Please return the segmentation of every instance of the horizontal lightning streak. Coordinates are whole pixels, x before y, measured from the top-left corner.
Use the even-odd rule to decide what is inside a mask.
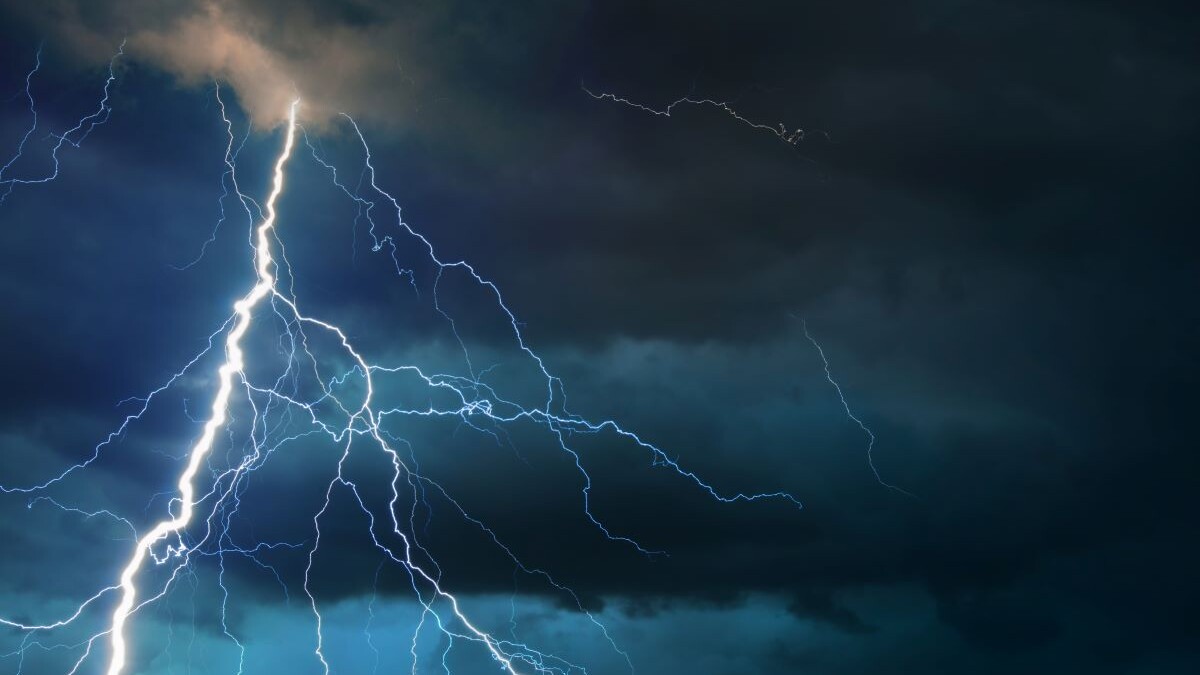
[[[731,101],[720,101],[708,98],[695,98],[688,96],[677,99],[661,109],[635,102],[629,99],[609,93],[595,93],[581,83],[581,89],[591,97],[598,100],[610,100],[657,116],[670,117],[677,106],[684,105],[715,108],[727,114],[744,125],[757,130],[768,132],[789,145],[795,146],[806,140],[809,133],[815,133],[830,141],[829,133],[822,131],[807,131],[802,128],[789,128],[781,122],[776,125],[766,124],[749,119],[733,108]]]

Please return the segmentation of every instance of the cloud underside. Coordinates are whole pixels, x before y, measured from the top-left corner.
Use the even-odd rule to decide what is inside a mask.
[[[20,9],[58,43],[93,63],[109,58],[123,39],[130,59],[172,73],[185,87],[223,81],[234,89],[240,103],[260,129],[273,128],[286,120],[289,102],[298,97],[302,100],[301,120],[308,126],[325,126],[343,112],[389,128],[404,125],[404,111],[430,92],[429,83],[454,67],[464,51],[487,50],[494,20],[486,11],[457,14],[447,4],[421,3],[401,8],[373,1],[332,3],[231,2],[227,0],[194,0],[166,3],[148,1],[92,3],[75,0],[55,0]],[[559,7],[536,11],[553,16],[573,13],[574,3],[561,3]],[[550,17],[540,16],[529,23],[534,28]]]

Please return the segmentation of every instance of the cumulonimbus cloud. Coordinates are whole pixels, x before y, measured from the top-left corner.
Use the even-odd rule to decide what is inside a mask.
[[[351,2],[332,10],[316,2],[274,2],[263,0],[220,0],[93,2],[86,0],[48,0],[23,10],[33,23],[52,40],[91,62],[108,57],[122,39],[131,59],[168,71],[186,86],[221,81],[230,85],[258,128],[272,128],[285,120],[289,101],[298,96],[302,97],[304,123],[320,127],[344,110],[388,125],[400,122],[405,110],[399,97],[418,88],[415,69],[405,73],[399,67],[403,36],[412,32],[404,25],[422,21],[419,13],[398,13],[382,3]]]

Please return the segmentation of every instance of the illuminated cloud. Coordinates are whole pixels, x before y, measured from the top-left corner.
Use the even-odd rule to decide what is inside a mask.
[[[288,104],[298,94],[303,100],[300,120],[309,126],[324,126],[342,111],[385,127],[401,126],[424,94],[422,84],[429,81],[430,48],[413,42],[411,35],[435,33],[447,8],[439,6],[399,9],[367,3],[342,3],[333,8],[321,3],[231,2],[227,0],[194,0],[164,3],[147,1],[90,3],[80,0],[55,0],[22,10],[45,32],[53,47],[72,50],[89,63],[109,57],[120,40],[127,39],[130,59],[165,70],[185,86],[203,85],[214,80],[225,82],[235,90],[240,103],[261,130],[285,123]],[[439,48],[454,44],[458,39],[476,40],[488,19],[480,17],[476,26],[469,17],[462,29],[440,37]]]

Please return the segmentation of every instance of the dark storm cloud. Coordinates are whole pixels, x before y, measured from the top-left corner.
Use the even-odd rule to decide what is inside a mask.
[[[1196,460],[1180,427],[1194,401],[1196,325],[1192,188],[1196,180],[1197,21],[1180,7],[1071,2],[755,3],[736,6],[688,2],[521,5],[257,2],[204,4],[54,3],[18,14],[96,60],[127,35],[133,60],[117,99],[121,114],[74,156],[62,231],[94,235],[64,240],[60,231],[31,229],[65,185],[24,193],[5,206],[5,353],[37,352],[5,372],[20,391],[7,406],[12,454],[59,462],[66,433],[95,440],[96,409],[154,382],[198,347],[245,279],[243,224],[234,224],[193,274],[169,269],[208,236],[219,191],[220,130],[201,90],[213,78],[229,82],[260,125],[270,125],[295,86],[307,98],[306,114],[331,152],[355,156],[330,114],[342,107],[364,119],[382,178],[400,194],[407,218],[452,258],[468,257],[499,282],[583,413],[616,417],[727,490],[790,488],[807,505],[715,505],[632,448],[608,439],[576,439],[595,478],[594,510],[612,527],[672,556],[651,560],[605,541],[580,515],[580,478],[543,435],[517,431],[520,455],[461,429],[404,426],[425,469],[525,558],[577,587],[587,607],[666,621],[705,608],[774,612],[829,632],[780,641],[756,657],[764,668],[854,672],[851,666],[930,672],[1156,668],[1169,672],[1196,660],[1191,496]],[[294,177],[309,189],[285,197],[297,269],[327,271],[300,281],[315,310],[343,318],[379,353],[453,362],[452,338],[390,286],[363,287],[380,262],[347,242],[354,209],[298,161]],[[437,496],[430,544],[459,588],[478,594],[511,592],[512,567]],[[316,592],[332,601],[366,593],[376,561],[353,504],[338,496]],[[705,109],[681,109],[669,120],[585,96],[579,82],[659,106],[689,92],[731,99],[751,118],[829,131],[831,138],[790,147]],[[866,467],[862,433],[846,420],[792,314],[808,317],[855,409],[880,437],[875,458],[885,478],[920,495],[912,501],[876,485]],[[285,541],[308,541],[314,504],[248,495],[246,509]],[[83,265],[53,263],[51,278],[30,286],[45,262],[20,254],[61,244],[72,261],[148,256],[154,267],[91,281]],[[327,478],[329,456],[316,449],[281,458],[276,472],[300,495],[314,495]],[[230,570],[256,602],[275,603],[279,586],[244,560]],[[135,462],[111,460],[112,492],[153,483],[154,468],[121,478]],[[487,357],[510,358],[490,324],[475,331]],[[571,607],[572,602],[525,578],[520,589]],[[279,556],[280,573],[295,581],[306,560]],[[21,109],[6,108],[5,129],[22,129]],[[382,590],[403,596],[404,578],[383,578]],[[257,155],[269,156],[273,139],[256,135]],[[74,297],[47,312],[44,299]],[[63,404],[91,413],[63,418]],[[475,300],[455,297],[468,316]]]
[[[845,632],[855,634],[863,634],[873,632],[878,629],[867,624],[852,610],[839,604],[827,593],[806,592],[796,595],[788,605],[788,610],[802,618],[815,618],[828,623]]]

